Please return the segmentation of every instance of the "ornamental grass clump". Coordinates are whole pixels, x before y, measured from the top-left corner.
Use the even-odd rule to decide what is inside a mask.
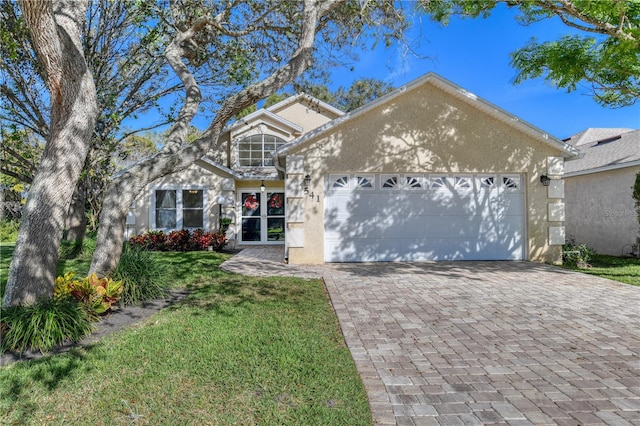
[[[2,308],[2,319],[0,323],[0,351],[3,353],[10,350],[22,353],[29,349],[46,352],[51,350],[67,341],[72,342],[78,342],[93,331],[91,320],[83,306],[73,299],[68,297],[41,300],[34,305],[24,306],[13,306]]]
[[[121,257],[113,276],[116,279],[123,282],[123,291],[121,297],[121,303],[125,305],[137,305],[145,301],[161,298],[165,297],[168,293],[169,284],[167,279],[168,273],[166,265],[160,262],[149,252],[137,246],[133,246],[129,244],[125,244]]]

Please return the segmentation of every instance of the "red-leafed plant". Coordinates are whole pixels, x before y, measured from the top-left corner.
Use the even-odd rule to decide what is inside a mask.
[[[137,246],[146,250],[153,251],[189,251],[206,250],[210,247],[215,251],[221,251],[227,243],[226,233],[220,232],[207,232],[201,229],[197,229],[192,232],[188,230],[185,229],[177,231],[171,231],[168,235],[160,231],[150,231],[143,234],[134,236],[130,238],[129,243],[133,246]]]

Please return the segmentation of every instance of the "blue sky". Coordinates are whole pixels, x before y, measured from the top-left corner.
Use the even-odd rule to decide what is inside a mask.
[[[346,69],[336,69],[332,71],[332,89],[342,86],[348,87],[353,80],[364,77],[374,77],[388,82],[397,87],[432,71],[556,137],[563,139],[590,127],[617,127],[640,128],[640,104],[629,107],[614,109],[601,107],[590,98],[587,85],[568,94],[564,89],[556,89],[543,79],[531,80],[518,85],[512,84],[517,72],[510,65],[509,53],[522,46],[534,36],[540,41],[556,39],[573,31],[558,20],[548,20],[527,26],[517,23],[512,10],[502,6],[486,19],[463,19],[455,18],[445,27],[424,17],[413,28],[408,35],[408,39],[420,40],[417,50],[423,58],[419,58],[398,48],[385,49],[380,47],[373,51],[361,52],[357,63],[353,64],[353,71]]]

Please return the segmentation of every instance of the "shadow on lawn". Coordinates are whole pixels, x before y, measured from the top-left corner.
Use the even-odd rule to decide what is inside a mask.
[[[231,315],[226,307],[240,307],[255,304],[284,302],[289,303],[295,303],[303,299],[305,295],[305,290],[300,279],[277,277],[251,277],[233,274],[224,273],[222,277],[214,278],[204,285],[188,286],[189,296],[168,309],[179,309],[185,306],[214,312],[220,315]]]
[[[3,385],[0,389],[0,406],[6,406],[11,405],[13,413],[13,420],[15,424],[27,424],[37,407],[35,396],[33,395],[34,383],[39,383],[46,392],[51,392],[55,390],[65,381],[70,381],[75,371],[87,365],[85,353],[77,348],[73,348],[68,351],[66,356],[48,356],[25,363],[16,363],[11,370],[10,378],[4,380]],[[92,347],[85,347],[86,351]]]

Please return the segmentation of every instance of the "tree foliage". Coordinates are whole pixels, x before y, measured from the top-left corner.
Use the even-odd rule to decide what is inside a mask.
[[[487,17],[495,7],[502,3],[518,10],[517,20],[528,26],[544,19],[556,18],[580,33],[566,35],[554,40],[541,41],[533,38],[525,46],[511,53],[511,63],[518,71],[514,82],[520,83],[526,80],[542,77],[555,86],[570,91],[576,90],[582,82],[588,84],[596,102],[609,107],[621,107],[634,104],[640,96],[640,2],[633,0],[482,0],[473,1],[458,0],[422,0],[419,5],[435,20],[446,24],[453,15],[469,17]]]
[[[165,125],[174,118],[172,104],[165,99],[180,88],[176,81],[170,81],[169,71],[161,56],[163,20],[150,24],[151,11],[146,3],[133,0],[120,0],[106,1],[94,0],[88,2],[86,18],[82,23],[81,42],[87,64],[94,77],[100,112],[91,144],[91,151],[85,164],[76,195],[81,198],[79,207],[89,206],[93,217],[99,212],[102,192],[117,166],[113,159],[123,155],[127,148],[121,143],[131,135]],[[0,70],[2,78],[0,82],[0,123],[3,128],[2,173],[12,176],[28,186],[41,158],[31,149],[25,150],[24,138],[6,137],[6,134],[28,134],[29,146],[43,145],[49,134],[49,95],[42,77],[42,66],[38,62],[33,49],[29,32],[17,3],[12,0],[0,0]],[[129,132],[123,131],[122,124],[128,119],[133,119],[151,110],[158,112],[158,117]]]
[[[147,184],[162,177],[185,169],[209,152],[224,148],[217,145],[220,134],[225,125],[239,113],[289,84],[310,68],[319,66],[337,53],[352,49],[354,40],[369,40],[362,33],[374,34],[385,40],[398,36],[404,28],[404,17],[394,7],[393,2],[386,0],[362,3],[354,1],[310,0],[302,2],[240,1],[220,2],[199,0],[189,1],[170,2],[167,20],[172,30],[168,33],[164,57],[182,83],[185,95],[182,105],[160,151],[119,174],[110,186],[105,198],[91,271],[104,275],[112,271],[121,253],[125,218],[131,202]],[[192,119],[200,112],[203,100],[217,100],[217,107],[206,109],[214,112],[209,127],[194,142],[188,139]],[[199,77],[203,70],[217,78],[215,84],[204,85]]]

